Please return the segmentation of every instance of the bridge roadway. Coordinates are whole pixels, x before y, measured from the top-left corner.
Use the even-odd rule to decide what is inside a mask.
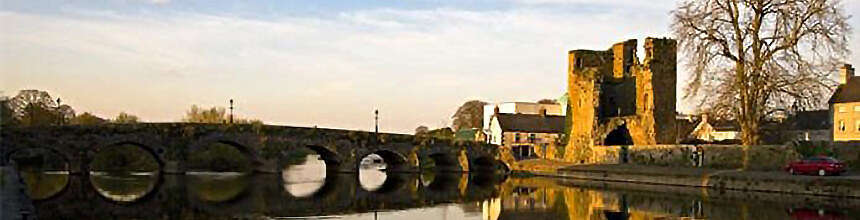
[[[89,164],[100,150],[113,146],[124,144],[136,145],[150,153],[159,163],[161,173],[182,174],[188,171],[189,165],[187,158],[207,146],[219,143],[235,147],[252,160],[253,171],[277,173],[287,163],[285,159],[289,152],[303,147],[313,150],[323,159],[329,172],[357,172],[361,159],[371,154],[380,155],[387,164],[389,171],[414,172],[422,169],[421,160],[433,160],[437,169],[449,171],[464,172],[478,170],[500,170],[509,169],[509,164],[514,161],[509,151],[494,145],[475,142],[458,142],[399,134],[382,133],[377,136],[371,132],[331,129],[262,125],[236,124],[161,123],[141,123],[137,124],[108,124],[96,126],[60,126],[13,128],[0,131],[2,147],[2,165],[8,165],[11,155],[26,149],[39,149],[58,154],[65,159],[72,174],[86,174],[90,172]]]
[[[451,203],[466,203],[482,201],[499,196],[499,186],[507,177],[502,175],[455,173],[447,172],[438,174],[428,182],[419,175],[402,173],[388,176],[380,188],[369,190],[362,187],[354,174],[341,174],[327,177],[324,184],[311,194],[296,196],[283,183],[280,175],[264,174],[246,175],[236,179],[204,183],[199,182],[194,175],[161,175],[150,191],[138,192],[143,194],[139,198],[129,201],[116,201],[106,193],[100,192],[90,176],[73,176],[62,191],[45,199],[33,201],[40,219],[166,219],[190,219],[208,216],[231,217],[245,217],[259,215],[279,217],[328,216],[371,212],[377,210],[402,210]]]

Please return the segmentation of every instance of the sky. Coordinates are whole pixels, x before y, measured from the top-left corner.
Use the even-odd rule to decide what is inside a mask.
[[[261,119],[268,124],[366,130],[374,130],[374,109],[379,109],[380,132],[412,133],[419,125],[435,128],[449,126],[453,112],[466,101],[506,102],[511,101],[534,102],[545,98],[556,99],[566,91],[567,51],[577,49],[605,50],[613,43],[629,39],[640,39],[640,48],[645,37],[671,37],[669,12],[677,6],[676,0],[365,0],[361,1],[253,0],[0,0],[0,89],[5,96],[14,96],[20,89],[40,89],[59,97],[79,113],[86,111],[109,119],[125,111],[149,122],[180,121],[191,105],[228,107],[230,98],[234,100],[236,117]],[[859,18],[855,16],[849,21],[853,27],[848,62],[860,64]],[[860,0],[843,0],[847,13],[860,11]],[[691,102],[680,99],[678,109],[691,112]],[[679,68],[679,89],[686,80],[686,71]]]

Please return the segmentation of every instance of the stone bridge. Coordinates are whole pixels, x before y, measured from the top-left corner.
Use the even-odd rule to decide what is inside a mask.
[[[0,131],[2,138],[2,162],[5,166],[15,153],[36,149],[57,154],[66,160],[70,172],[74,174],[90,173],[89,165],[100,150],[114,146],[128,144],[140,147],[151,154],[160,165],[160,171],[165,173],[182,174],[189,170],[188,158],[207,146],[215,144],[226,144],[234,147],[250,158],[253,170],[259,172],[277,172],[285,166],[287,155],[300,147],[315,151],[325,163],[328,172],[357,172],[361,160],[372,153],[383,157],[389,171],[414,172],[426,167],[421,161],[433,161],[437,170],[463,172],[479,170],[495,171],[507,169],[513,160],[510,154],[497,146],[474,142],[454,142],[450,140],[435,139],[410,135],[365,132],[361,131],[262,125],[174,123],[140,123],[136,124],[111,124],[96,126],[64,126],[13,128]]]

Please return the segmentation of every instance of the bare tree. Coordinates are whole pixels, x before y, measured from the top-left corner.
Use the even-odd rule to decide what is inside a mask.
[[[686,88],[686,98],[701,98],[700,108],[738,120],[742,131],[741,141],[746,145],[754,145],[760,143],[760,130],[762,122],[777,109],[792,107],[803,109],[822,106],[834,83],[830,78],[839,63],[848,53],[847,40],[850,29],[839,0],[688,0],[673,12],[673,29],[684,53],[689,57],[688,64],[693,74]]]

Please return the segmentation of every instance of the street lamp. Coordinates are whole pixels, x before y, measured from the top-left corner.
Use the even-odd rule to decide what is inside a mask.
[[[61,109],[62,103],[61,105],[61,100],[58,96],[57,101],[57,110],[56,110],[59,117],[58,118],[58,125],[62,125],[64,120],[64,116],[62,112],[61,113]]]
[[[378,109],[376,110],[375,111],[375,132],[377,136],[378,134],[378,125],[379,113]]]
[[[233,108],[234,110],[233,103],[233,99],[231,99],[229,100],[230,106],[230,110],[229,123],[232,124],[233,124]]]

